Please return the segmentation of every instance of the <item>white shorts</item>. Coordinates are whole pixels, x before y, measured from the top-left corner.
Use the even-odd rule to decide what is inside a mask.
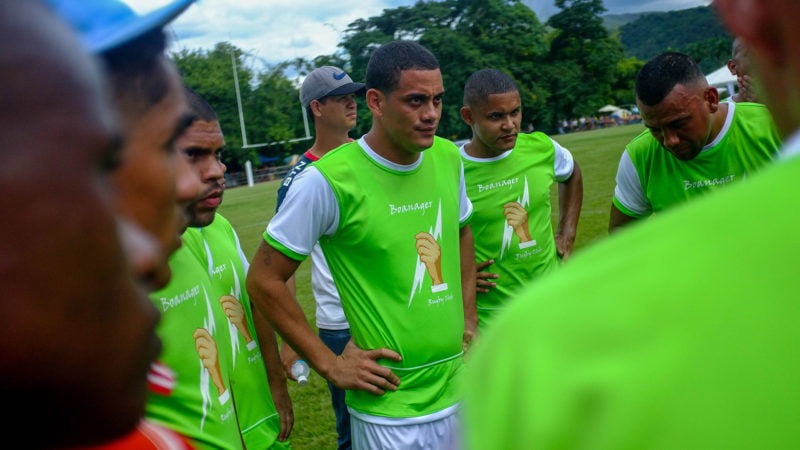
[[[458,414],[451,414],[446,417],[428,422],[403,425],[393,425],[379,424],[363,421],[355,415],[351,415],[351,435],[353,450],[457,450],[461,448],[461,428]]]

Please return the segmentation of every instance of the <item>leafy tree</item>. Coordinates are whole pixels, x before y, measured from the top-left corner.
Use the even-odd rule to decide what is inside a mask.
[[[624,57],[621,42],[609,35],[600,16],[605,11],[602,0],[556,0],[556,6],[562,10],[550,18],[548,23],[554,30],[548,57],[549,67],[549,83],[552,96],[548,102],[551,114],[549,123],[554,125],[563,119],[594,115],[599,107],[613,99],[612,85],[616,82],[618,63]]]
[[[384,10],[380,16],[357,20],[349,25],[340,46],[350,58],[353,76],[363,79],[371,52],[382,44],[398,39],[415,40],[433,52],[440,62],[446,94],[439,134],[449,138],[468,137],[471,133],[460,117],[462,102],[463,86],[468,76],[476,70],[489,67],[504,70],[519,83],[526,117],[536,121],[544,108],[547,90],[540,82],[542,67],[539,63],[548,50],[543,36],[545,31],[533,12],[518,0],[444,0],[440,1],[419,1],[412,6]],[[359,115],[359,132],[365,132],[370,126],[369,113],[363,107]]]
[[[220,41],[212,50],[182,50],[171,55],[176,64],[186,85],[200,94],[216,110],[226,142],[227,151],[223,155],[224,161],[230,170],[236,170],[251,156],[247,150],[242,148],[242,144],[232,62],[232,55],[237,63],[239,83],[243,100],[251,97],[251,87],[255,72],[244,64],[242,51],[229,43]]]
[[[704,72],[714,70],[721,66],[729,57],[732,39],[711,7],[702,6],[689,9],[676,11],[644,14],[637,19],[620,27],[620,38],[625,47],[626,55],[646,61],[667,50],[672,50],[686,53],[698,60]]]
[[[616,105],[627,105],[635,103],[635,81],[636,77],[643,66],[644,62],[635,58],[631,57],[620,60],[616,66],[615,75],[615,81],[611,86],[611,100],[609,103]]]

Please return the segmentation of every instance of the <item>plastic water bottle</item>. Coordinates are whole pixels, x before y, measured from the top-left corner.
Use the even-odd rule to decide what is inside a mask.
[[[308,380],[308,376],[310,372],[310,369],[307,363],[303,360],[298,360],[292,365],[291,369],[291,373],[297,380],[300,386],[306,385]]]

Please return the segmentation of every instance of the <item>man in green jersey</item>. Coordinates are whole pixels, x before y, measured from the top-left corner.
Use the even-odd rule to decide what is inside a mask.
[[[207,271],[213,291],[212,303],[223,310],[228,320],[228,327],[232,340],[216,344],[229,347],[232,355],[230,378],[235,410],[244,443],[247,448],[279,448],[284,446],[279,443],[288,439],[293,423],[293,412],[285,381],[286,377],[280,363],[274,332],[258,312],[254,315],[245,287],[245,278],[249,264],[241,249],[237,235],[228,221],[215,212],[223,200],[225,166],[220,160],[225,143],[216,113],[200,95],[186,87],[186,94],[192,117],[192,122],[176,142],[176,147],[186,158],[204,186],[204,192],[187,209],[190,227],[182,236],[185,245]],[[179,272],[184,268],[173,264],[173,273]],[[280,417],[276,409],[276,405],[280,407]]]
[[[583,195],[581,172],[569,151],[541,132],[520,135],[522,108],[518,87],[509,76],[496,69],[483,69],[471,74],[464,87],[464,106],[461,110],[462,119],[472,128],[473,138],[460,149],[464,165],[467,193],[475,210],[471,224],[475,238],[475,250],[478,271],[491,265],[493,273],[479,272],[477,280],[477,308],[482,331],[495,312],[503,306],[519,288],[539,276],[550,272],[558,266],[558,257],[568,258],[572,251]],[[554,237],[551,222],[550,189],[554,181],[559,183],[559,214],[558,231]]]
[[[374,116],[371,130],[357,141],[337,148],[303,171],[293,183],[282,206],[268,226],[248,276],[248,292],[289,344],[319,373],[336,385],[348,390],[346,400],[350,414],[353,448],[451,448],[457,444],[460,391],[456,387],[462,367],[463,347],[477,326],[474,308],[474,249],[468,221],[472,208],[465,191],[462,165],[454,144],[435,136],[441,112],[444,89],[438,61],[427,49],[413,42],[395,41],[378,48],[371,57],[366,70],[367,104]],[[328,262],[351,330],[352,340],[338,358],[315,334],[284,284],[318,241]]]
[[[655,57],[642,68],[636,79],[636,98],[647,130],[630,142],[621,157],[617,174],[609,227],[612,231],[626,224],[748,177],[775,158],[780,141],[771,115],[764,105],[747,103],[719,102],[717,89],[709,86],[698,65],[688,56],[680,53],[668,52]]]
[[[295,177],[313,162],[318,160],[332,150],[353,140],[348,134],[356,126],[357,110],[355,95],[363,94],[365,85],[353,81],[342,69],[331,66],[323,66],[312,71],[303,82],[300,89],[300,99],[309,116],[313,118],[315,133],[314,143],[292,167],[282,181],[277,193],[276,212],[280,207]],[[337,355],[342,353],[350,338],[349,327],[330,270],[320,247],[316,245],[312,251],[311,285],[316,304],[316,324],[321,340]],[[328,382],[333,410],[336,420],[338,450],[351,450],[350,430],[350,417],[345,402],[345,391]],[[281,359],[288,376],[291,376],[291,367],[300,358],[284,340],[281,349]],[[295,280],[292,276],[289,281],[290,291],[296,292]]]
[[[800,177],[800,58],[800,4],[794,0],[715,0],[718,11],[733,33],[741,37],[751,50],[759,79],[763,80],[765,100],[774,113],[782,136],[787,136],[780,159],[743,182],[675,208],[644,224],[609,238],[575,257],[569,265],[521,294],[519,299],[496,318],[495,325],[481,339],[470,363],[465,404],[468,448],[539,449],[589,448],[598,449],[639,449],[643,448],[724,449],[785,448],[800,440],[797,379],[800,375],[800,358],[795,345],[800,339],[797,272],[800,261],[798,181]],[[524,334],[525,346],[518,344]]]

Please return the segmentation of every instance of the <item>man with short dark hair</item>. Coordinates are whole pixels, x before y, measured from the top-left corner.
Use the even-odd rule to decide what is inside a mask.
[[[278,192],[276,211],[280,209],[287,192],[296,176],[312,163],[338,147],[352,141],[348,133],[356,125],[357,107],[354,96],[364,91],[364,84],[354,82],[340,67],[324,66],[314,70],[304,80],[300,90],[300,101],[314,121],[315,141],[311,148],[295,163],[282,182]],[[350,338],[349,325],[342,308],[340,298],[321,248],[317,243],[312,250],[312,289],[316,304],[316,322],[321,340],[337,355],[341,354]],[[347,450],[351,448],[350,427],[350,418],[345,402],[345,391],[328,382],[336,422],[338,450]],[[287,374],[291,377],[291,365],[300,358],[284,340],[281,351],[281,358]],[[290,290],[295,293],[295,280],[293,275],[288,282]]]
[[[186,158],[204,186],[203,193],[187,208],[189,227],[182,236],[185,251],[192,253],[206,273],[204,277],[196,271],[197,265],[171,264],[172,272],[178,276],[185,271],[209,281],[212,307],[222,311],[228,323],[228,339],[216,339],[217,346],[231,354],[230,385],[238,425],[245,447],[262,449],[283,448],[283,442],[288,439],[293,423],[293,412],[285,382],[286,378],[280,363],[274,331],[258,312],[254,313],[244,285],[249,264],[241,248],[237,234],[227,219],[216,213],[222,201],[225,187],[224,176],[227,167],[220,161],[225,142],[216,113],[201,96],[187,87],[186,94],[192,119],[190,125],[176,141],[177,150]],[[177,286],[177,293],[191,287],[192,280],[189,285]],[[173,339],[182,339],[180,334]],[[183,405],[176,404],[176,410]]]
[[[583,196],[581,170],[569,151],[543,133],[521,134],[522,108],[519,88],[509,76],[496,69],[482,69],[469,76],[464,89],[464,105],[461,110],[462,119],[472,128],[473,138],[460,149],[465,171],[467,193],[475,209],[471,225],[473,230],[478,271],[491,265],[493,273],[479,272],[477,279],[477,308],[481,330],[485,329],[492,316],[503,307],[520,288],[535,279],[557,269],[560,257],[566,259],[572,252]],[[559,183],[559,214],[558,231],[554,236],[551,222],[550,189],[554,181]]]
[[[468,342],[477,325],[474,309],[474,253],[471,231],[466,223],[473,210],[465,191],[462,167],[454,144],[435,136],[441,112],[444,89],[438,61],[427,49],[413,42],[395,41],[378,48],[368,61],[366,100],[374,118],[371,130],[358,141],[339,147],[302,172],[289,191],[284,205],[268,226],[248,277],[248,291],[282,336],[319,373],[339,387],[346,389],[354,448],[453,448],[458,440],[456,412],[459,406],[458,378],[462,368],[463,346]],[[284,284],[318,241],[326,255],[354,338],[338,358],[315,334]]]
[[[626,224],[738,181],[752,174],[774,159],[780,144],[780,139],[772,117],[764,105],[756,104],[719,103],[717,89],[709,86],[698,65],[688,56],[680,53],[666,52],[649,61],[638,74],[635,87],[638,105],[644,124],[648,129],[628,144],[620,159],[608,230],[612,231]]]

